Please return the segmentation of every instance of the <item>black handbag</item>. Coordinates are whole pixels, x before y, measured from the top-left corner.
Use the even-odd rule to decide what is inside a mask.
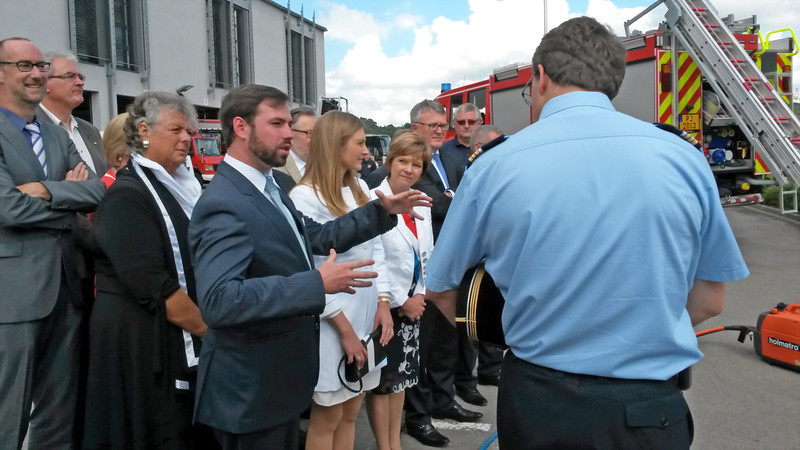
[[[367,349],[367,359],[359,370],[356,360],[351,363],[347,363],[347,355],[345,354],[340,361],[338,374],[340,381],[345,388],[352,392],[360,392],[363,388],[363,384],[362,377],[382,363],[386,358],[386,353],[384,348],[379,342],[382,331],[382,327],[380,324],[376,329],[361,341],[362,345]],[[354,383],[359,382],[358,390],[353,389],[346,383]],[[344,364],[344,379],[342,379],[341,368]]]

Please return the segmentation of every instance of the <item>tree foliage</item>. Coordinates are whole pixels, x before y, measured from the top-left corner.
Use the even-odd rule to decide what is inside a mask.
[[[395,127],[397,126],[391,124],[383,126],[378,125],[373,119],[361,117],[361,119],[364,124],[364,128],[365,134],[384,134],[393,137],[396,131],[401,128],[410,128],[410,123],[406,123],[400,127]]]

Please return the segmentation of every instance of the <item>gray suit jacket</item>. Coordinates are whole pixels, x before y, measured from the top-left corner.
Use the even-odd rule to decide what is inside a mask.
[[[326,305],[322,277],[313,267],[312,249],[315,254],[328,254],[328,249],[333,248],[340,253],[396,226],[396,217],[388,214],[374,201],[336,220],[321,225],[298,213],[288,196],[281,192],[281,197],[303,235],[308,252],[304,252],[285,217],[252,183],[224,161],[194,208],[189,228],[189,245],[194,266],[199,308],[208,327],[200,357],[195,412],[196,421],[227,432],[241,434],[273,427],[299,415],[310,403],[319,372],[319,315]]]
[[[281,167],[276,167],[275,170],[282,172],[291,176],[295,184],[301,180],[302,176],[298,167],[296,163],[291,155],[289,155],[286,162],[285,166]]]
[[[76,225],[76,211],[90,211],[96,208],[105,191],[103,183],[96,177],[82,182],[64,181],[65,175],[82,160],[65,131],[44,121],[40,121],[48,173],[46,177],[34,153],[30,143],[4,114],[0,111],[0,312],[0,323],[31,321],[46,317],[55,305],[60,285],[62,263],[64,264],[73,300],[78,304],[80,292],[70,252],[72,248],[71,230]],[[40,200],[21,193],[16,186],[31,182],[41,182],[49,191],[52,197],[50,201]]]
[[[101,177],[107,172],[110,166],[105,158],[102,143],[102,137],[98,129],[91,123],[83,119],[75,117],[78,124],[78,131],[82,138],[91,156],[95,169],[95,174]],[[47,121],[56,125],[40,106],[36,114],[39,121]]]

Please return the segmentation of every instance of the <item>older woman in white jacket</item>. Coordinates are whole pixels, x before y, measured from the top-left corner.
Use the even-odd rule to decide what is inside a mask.
[[[419,320],[425,308],[425,282],[424,278],[425,266],[433,249],[433,237],[430,208],[420,207],[414,211],[425,219],[418,222],[406,214],[398,215],[398,226],[380,237],[384,253],[377,284],[379,300],[390,304],[395,333],[387,348],[388,364],[382,369],[380,384],[367,395],[367,411],[379,450],[400,449],[400,430],[405,388],[416,385],[419,378]],[[371,198],[377,198],[375,191],[380,191],[385,194],[404,192],[417,182],[430,164],[431,152],[425,141],[412,133],[405,133],[392,141],[386,163],[389,175],[380,186],[370,192]]]

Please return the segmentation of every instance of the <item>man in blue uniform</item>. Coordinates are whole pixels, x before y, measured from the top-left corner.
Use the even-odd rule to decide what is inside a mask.
[[[502,323],[509,350],[503,362],[498,397],[498,433],[501,448],[689,448],[692,438],[692,420],[676,376],[702,358],[692,326],[720,313],[724,305],[724,282],[742,279],[749,274],[719,202],[715,181],[703,155],[678,137],[615,111],[610,101],[617,93],[625,71],[625,51],[608,29],[591,18],[582,17],[569,20],[546,34],[532,58],[531,103],[535,123],[479,157],[464,175],[427,269],[429,295],[449,318],[454,316],[455,290],[467,269],[482,260],[506,300]]]

